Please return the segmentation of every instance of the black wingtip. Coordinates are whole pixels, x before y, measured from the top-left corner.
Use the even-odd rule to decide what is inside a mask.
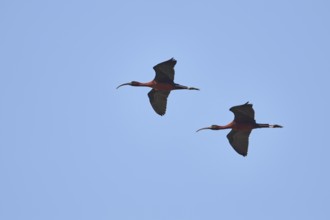
[[[238,154],[244,157],[248,156],[247,155],[247,153],[243,153],[242,152],[238,153]]]
[[[164,116],[166,114],[164,113],[160,113],[155,110],[154,110],[156,114],[160,116]]]
[[[165,112],[161,112],[155,109],[154,108],[155,113],[160,116],[164,116],[166,113],[166,109]]]
[[[249,102],[247,102],[244,104],[243,105],[249,106],[253,107],[253,104],[248,101]]]

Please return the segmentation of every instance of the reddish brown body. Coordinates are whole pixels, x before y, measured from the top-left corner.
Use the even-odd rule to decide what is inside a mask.
[[[163,83],[159,83],[155,81],[153,81],[153,83],[152,88],[156,90],[170,91],[175,89],[175,86],[173,84]]]
[[[233,130],[248,131],[253,129],[256,128],[256,124],[252,123],[241,123],[233,121],[231,124],[231,127]]]

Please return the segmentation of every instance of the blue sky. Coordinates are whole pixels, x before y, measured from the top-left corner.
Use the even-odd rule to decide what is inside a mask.
[[[0,7],[0,219],[62,219],[176,220],[222,219],[330,219],[329,161],[330,147],[328,141],[329,119],[330,25],[330,3],[326,1],[83,1],[12,1],[2,0]],[[261,123],[277,123],[283,125],[284,129],[261,129],[253,131],[250,137],[249,155],[245,158],[235,153],[226,139],[227,131],[206,131],[195,134],[196,129],[214,124],[226,124],[234,118],[228,108],[248,101],[253,102],[257,121]],[[166,115],[161,117],[154,113],[147,96],[149,89],[128,87],[114,89],[120,84],[134,80],[146,82],[154,78],[153,66],[172,57],[177,59],[175,82],[183,85],[199,87],[201,91],[175,91],[170,94]]]

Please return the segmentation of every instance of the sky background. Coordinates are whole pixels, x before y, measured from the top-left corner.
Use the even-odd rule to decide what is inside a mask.
[[[330,149],[329,138],[330,2],[325,0],[229,1],[124,1],[82,1],[78,0],[40,1],[1,0],[0,5],[0,220],[70,220],[74,219],[121,220],[280,219],[330,219]],[[195,132],[199,128],[214,124],[225,125],[234,118],[228,108],[248,101],[254,104],[257,122],[282,124],[284,129],[258,129],[251,133],[248,157],[239,156],[231,147],[226,137],[228,130]],[[124,87],[116,90],[117,85],[135,80],[145,82],[154,79],[153,66],[172,57],[177,59],[175,83],[198,87],[200,91],[172,91],[169,97],[166,115],[161,117],[151,109],[147,95],[149,88]]]

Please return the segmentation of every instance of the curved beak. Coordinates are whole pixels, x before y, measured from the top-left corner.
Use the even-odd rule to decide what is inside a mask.
[[[122,86],[129,85],[133,85],[130,83],[125,83],[120,85],[115,89],[117,89]]]
[[[200,89],[193,87],[189,87],[189,90],[200,90]]]
[[[206,127],[204,128],[199,129],[195,132],[197,132],[201,130],[211,129],[211,127]]]

